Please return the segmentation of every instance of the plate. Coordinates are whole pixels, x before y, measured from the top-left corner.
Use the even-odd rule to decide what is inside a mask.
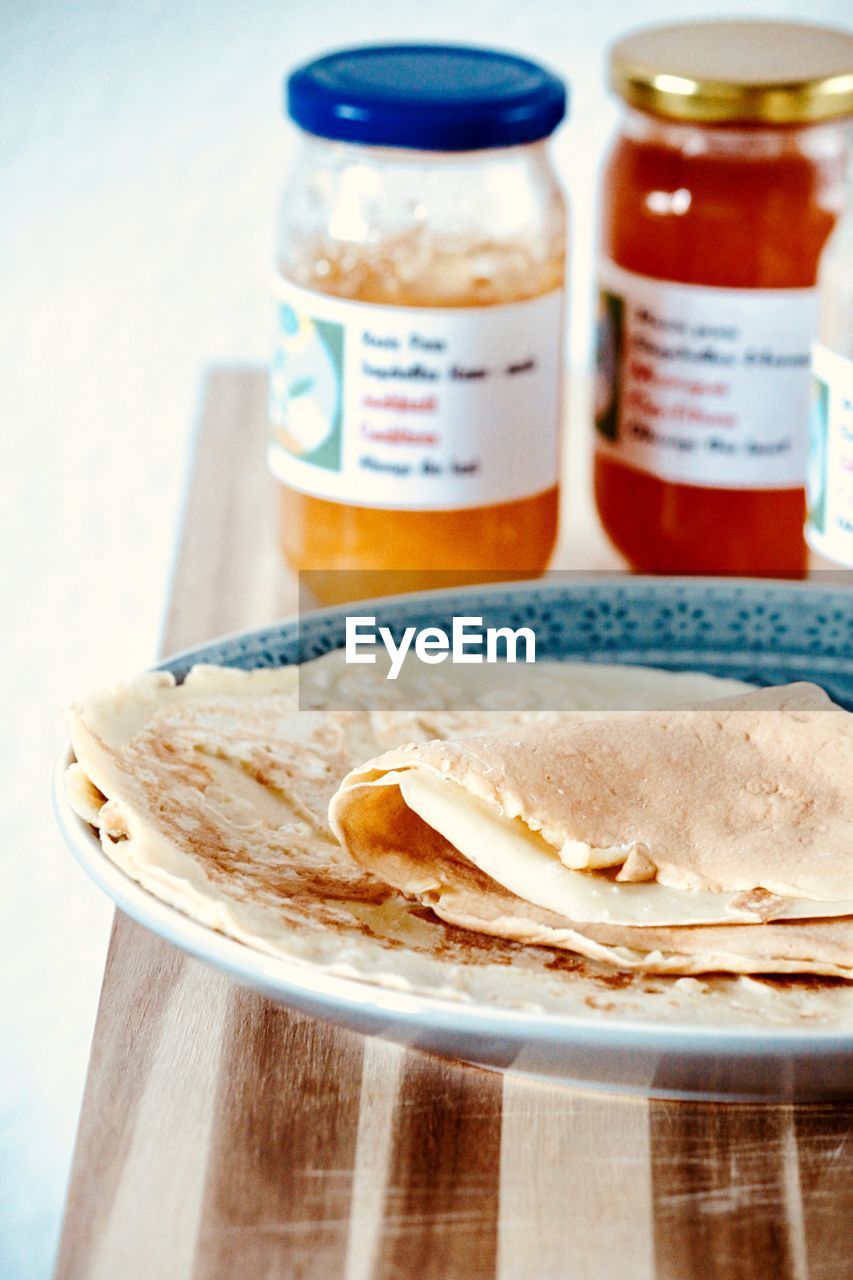
[[[94,830],[70,811],[61,777],[70,757],[66,751],[56,768],[55,799],[60,825],[77,860],[122,911],[173,944],[273,1000],[362,1032],[493,1068],[518,1071],[590,1087],[634,1091],[654,1096],[741,1100],[823,1100],[853,1095],[853,1022],[801,1026],[660,1022],[629,1018],[539,1013],[422,995],[340,975],[307,963],[269,957],[199,924],[156,899],[123,874],[104,854]],[[696,670],[762,684],[813,679],[845,707],[853,710],[853,592],[808,584],[563,576],[520,585],[423,593],[358,605],[360,613],[376,614],[377,626],[450,626],[453,615],[482,615],[485,625],[533,626],[537,637],[537,656],[578,661],[638,664],[676,670]],[[280,666],[318,656],[344,645],[345,609],[332,609],[221,639],[160,663],[181,678],[197,661],[250,668]],[[846,984],[838,991],[850,1000]]]

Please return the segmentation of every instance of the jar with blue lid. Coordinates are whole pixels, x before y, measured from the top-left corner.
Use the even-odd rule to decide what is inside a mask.
[[[543,67],[515,55],[461,46],[414,45],[359,48],[328,55],[294,71],[286,82],[287,111],[302,133],[302,148],[282,199],[275,287],[277,322],[270,381],[270,466],[280,485],[280,533],[283,552],[293,569],[329,570],[319,593],[327,602],[393,590],[395,573],[444,572],[444,582],[533,576],[546,568],[556,538],[567,209],[549,155],[548,140],[566,113],[564,83]]]

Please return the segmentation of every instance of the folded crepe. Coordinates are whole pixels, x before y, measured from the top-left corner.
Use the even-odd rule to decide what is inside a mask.
[[[814,685],[795,684],[682,710],[627,713],[593,721],[568,718],[454,740],[414,744],[389,751],[349,773],[330,804],[330,823],[341,844],[361,866],[423,903],[448,922],[496,936],[568,949],[624,968],[678,974],[718,971],[749,973],[814,973],[853,978],[853,719]]]

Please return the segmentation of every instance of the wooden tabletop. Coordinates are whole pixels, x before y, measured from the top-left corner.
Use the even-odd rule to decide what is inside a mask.
[[[110,945],[72,1171],[56,1280],[700,1280],[849,1280],[853,1273],[853,1104],[806,1107],[666,1102],[578,1090],[451,1062],[315,1021],[249,993],[117,913]],[[258,372],[215,371],[209,378],[162,645],[164,653],[295,611],[297,591],[276,557],[272,485],[263,469],[264,379]],[[570,450],[566,533],[558,561],[562,566],[608,568],[617,565],[590,516],[581,446]]]

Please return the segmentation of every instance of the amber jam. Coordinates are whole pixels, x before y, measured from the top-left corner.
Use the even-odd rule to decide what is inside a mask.
[[[806,571],[804,480],[809,406],[809,352],[816,316],[814,288],[820,253],[838,215],[846,152],[845,132],[839,123],[795,123],[817,112],[804,80],[811,64],[807,51],[798,64],[788,24],[706,24],[714,36],[704,43],[690,27],[662,29],[659,49],[650,30],[615,48],[612,78],[622,97],[647,109],[629,111],[607,159],[602,187],[602,315],[610,326],[601,355],[594,483],[598,512],[611,539],[636,570],[665,573],[800,576]],[[737,80],[738,46],[767,35],[752,28],[781,26],[775,55],[800,67],[786,91],[764,99],[761,86]],[[693,80],[697,88],[692,98],[670,94],[665,73]],[[843,54],[850,58],[853,42],[841,36]],[[763,119],[776,110],[785,120]]]
[[[565,266],[565,208],[544,141],[565,111],[562,84],[533,63],[476,50],[388,47],[349,54],[315,83],[314,64],[291,77],[290,113],[307,133],[282,203],[276,290],[279,320],[271,380],[271,468],[279,481],[280,545],[291,568],[312,571],[313,592],[327,603],[395,590],[412,588],[413,573],[441,570],[447,583],[524,577],[544,571],[555,544],[558,514],[557,478]],[[323,116],[331,84],[341,102],[356,94],[359,114]],[[465,77],[487,88],[494,73],[498,87],[477,107]],[[528,104],[523,114],[501,97],[515,87]],[[387,85],[398,109],[385,112]],[[357,58],[358,77],[350,82],[350,56]],[[369,80],[374,99],[358,97]],[[447,107],[458,87],[461,97],[451,113]],[[348,119],[356,133],[342,137]]]
[[[312,585],[326,604],[395,591],[398,585],[393,570],[400,571],[399,588],[412,589],[412,570],[442,571],[442,585],[529,576],[546,569],[557,535],[559,492],[556,482],[536,494],[512,501],[449,509],[398,509],[332,501],[281,484],[279,491],[279,527],[281,548],[293,569],[331,569],[327,577],[312,573]],[[428,308],[474,308],[539,297],[563,289],[564,256],[540,263],[520,246],[472,245],[460,260],[459,252],[424,252],[423,245],[403,239],[379,254],[349,250],[330,257],[330,247],[315,248],[297,282],[317,291],[369,303]],[[518,423],[517,449],[524,449],[524,436],[539,429],[536,420]]]

